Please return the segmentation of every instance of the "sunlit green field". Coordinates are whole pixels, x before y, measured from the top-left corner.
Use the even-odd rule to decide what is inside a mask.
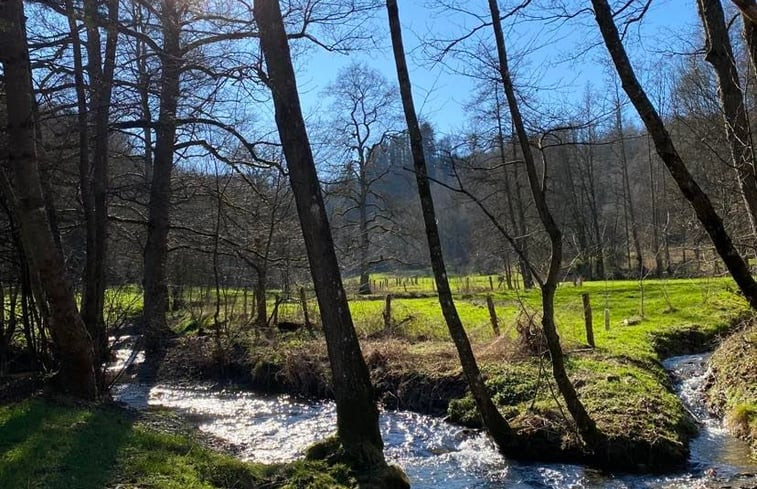
[[[585,282],[580,287],[567,282],[560,285],[556,299],[556,320],[564,346],[568,349],[587,347],[582,294],[589,294],[591,301],[595,343],[599,351],[629,356],[649,358],[655,356],[650,339],[651,335],[693,327],[707,334],[724,329],[732,320],[748,311],[748,306],[736,292],[735,284],[728,278],[704,278],[634,281],[607,281]],[[447,329],[429,277],[420,277],[410,285],[411,279],[379,275],[375,280],[389,282],[385,290],[366,297],[350,295],[350,310],[359,336],[366,337],[384,330],[385,295],[391,294],[392,335],[412,340],[449,340]],[[473,276],[468,278],[452,278],[457,310],[473,343],[485,343],[494,340],[494,335],[486,300],[488,295],[492,296],[502,337],[514,339],[517,334],[515,326],[519,316],[528,315],[539,319],[541,299],[538,287],[527,291],[497,288],[497,278],[493,276],[494,291],[489,288],[489,276]],[[197,290],[184,290],[187,311],[181,311],[174,316],[185,323],[191,318],[209,327],[215,310],[215,293]],[[220,317],[243,327],[251,327],[249,321],[254,312],[251,291],[245,301],[241,290],[222,291]],[[299,322],[305,320],[297,292],[282,302],[282,291],[270,292],[267,306],[269,318],[275,307],[274,295],[279,297],[277,320]],[[311,289],[306,292],[310,320],[318,327],[320,321],[317,302]]]
[[[692,325],[708,330],[722,328],[733,318],[748,310],[746,302],[735,293],[735,286],[731,279],[704,279],[648,280],[641,285],[635,281],[586,282],[580,287],[565,283],[559,287],[556,299],[556,320],[564,344],[576,347],[586,343],[582,294],[588,293],[591,301],[595,341],[598,348],[614,351],[634,350],[633,354],[649,353],[648,336],[650,332],[662,332]],[[395,298],[392,302],[392,315],[395,322],[403,322],[396,333],[414,338],[447,339],[446,327],[436,297],[426,298]],[[538,289],[527,291],[491,291],[502,334],[506,336],[514,336],[516,319],[524,310],[530,315],[540,310],[541,298]],[[456,302],[458,311],[472,340],[482,342],[491,340],[494,336],[486,303],[486,292],[459,296]],[[384,328],[381,313],[385,304],[380,300],[352,300],[350,306],[356,326],[360,334],[369,334]],[[605,310],[609,316],[609,329],[605,329]]]

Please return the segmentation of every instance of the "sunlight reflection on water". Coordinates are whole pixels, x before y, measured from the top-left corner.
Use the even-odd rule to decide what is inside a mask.
[[[755,472],[757,468],[748,461],[746,445],[730,437],[716,420],[710,418],[699,402],[706,358],[692,356],[670,359],[665,365],[680,381],[678,389],[687,406],[703,423],[702,433],[692,445],[692,461],[689,473],[669,476],[611,476],[578,465],[556,464],[525,464],[508,462],[500,456],[491,443],[481,432],[463,429],[432,417],[403,411],[382,412],[381,423],[387,457],[404,468],[416,488],[485,489],[506,487],[516,489],[557,488],[561,489],[588,488],[630,489],[643,488],[687,489],[707,486],[706,469],[716,469],[719,475],[728,476],[744,471]],[[332,434],[337,423],[333,402],[302,402],[286,396],[263,396],[245,391],[213,390],[208,386],[181,387],[165,385],[150,387],[138,384],[125,384],[117,387],[116,398],[137,408],[158,405],[178,410],[187,415],[202,430],[229,441],[238,448],[241,458],[263,462],[286,462],[302,456],[307,446]]]

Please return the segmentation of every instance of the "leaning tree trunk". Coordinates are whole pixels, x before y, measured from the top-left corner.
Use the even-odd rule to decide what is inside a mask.
[[[95,400],[98,396],[95,359],[92,341],[78,312],[73,292],[65,277],[63,258],[55,242],[47,216],[40,178],[35,131],[34,98],[29,57],[26,40],[24,11],[22,0],[8,0],[0,3],[0,60],[3,64],[8,120],[9,154],[14,180],[15,200],[24,252],[29,259],[31,272],[38,275],[49,305],[50,314],[49,325],[60,366],[57,387],[76,396]]]
[[[145,343],[148,350],[158,350],[170,332],[167,323],[166,314],[169,304],[168,290],[166,280],[166,271],[168,256],[168,239],[170,220],[171,181],[176,133],[176,118],[180,88],[181,55],[180,42],[180,13],[174,0],[164,0],[162,4],[161,19],[163,31],[163,41],[160,110],[156,133],[156,147],[154,156],[148,213],[147,239],[144,254],[144,298],[143,319],[145,330]]]
[[[448,280],[435,213],[434,205],[428,177],[421,132],[414,106],[408,69],[406,64],[397,4],[395,0],[386,0],[387,10],[394,54],[402,102],[409,133],[414,166],[431,261],[441,308],[451,336],[455,344],[463,370],[485,427],[503,453],[512,454],[514,446],[514,434],[507,422],[498,411],[489,394],[477,363],[468,338],[455,306]]]
[[[505,44],[497,0],[489,0],[489,4],[496,43],[500,74],[515,130],[518,137],[534,201],[540,218],[550,239],[552,253],[547,278],[541,284],[543,308],[542,324],[552,360],[553,376],[569,411],[584,441],[591,448],[597,450],[603,445],[604,438],[585,409],[566,373],[563,354],[554,319],[554,298],[559,280],[559,274],[562,264],[562,235],[549,209],[541,180],[537,174],[534,158],[519,107],[509,70]],[[547,171],[546,164],[543,172]]]
[[[374,473],[372,483],[393,487],[409,487],[404,476],[393,478],[385,460],[373,390],[351,317],[340,274],[332,236],[302,112],[286,33],[278,1],[274,0],[257,0],[254,4],[254,16],[260,32],[260,41],[268,72],[266,79],[272,93],[278,130],[288,167],[290,182],[294,195],[320,311],[332,373],[337,413],[337,432],[350,465],[363,475]]]
[[[685,198],[689,201],[699,220],[708,234],[721,258],[752,308],[757,309],[757,286],[744,259],[739,254],[709,198],[697,183],[682,160],[662,120],[638,80],[622,43],[619,33],[613,19],[612,11],[607,0],[592,0],[596,20],[624,89],[652,137],[658,154],[665,164]]]
[[[720,100],[723,111],[726,135],[729,142],[732,161],[741,193],[749,218],[753,241],[757,235],[757,177],[755,173],[755,156],[752,143],[749,120],[738,71],[726,24],[723,10],[720,0],[698,0],[699,13],[707,36],[707,53],[705,58],[712,66],[717,76]]]
[[[753,0],[731,0],[739,9],[742,15],[742,21],[744,26],[743,35],[748,49],[753,71],[757,76],[757,1]]]

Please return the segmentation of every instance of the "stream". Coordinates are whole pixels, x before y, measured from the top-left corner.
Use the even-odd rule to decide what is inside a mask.
[[[387,458],[402,467],[410,478],[413,488],[481,489],[498,488],[526,489],[547,488],[564,489],[587,488],[654,488],[679,489],[718,487],[757,487],[757,465],[749,461],[749,446],[728,434],[719,421],[708,414],[702,401],[708,355],[692,355],[670,358],[663,363],[676,380],[676,390],[686,406],[701,424],[701,432],[691,445],[691,458],[686,472],[668,475],[611,475],[578,465],[511,462],[503,458],[482,432],[452,425],[441,419],[405,411],[382,411],[380,420]],[[286,396],[266,396],[246,391],[213,389],[210,385],[174,386],[166,384],[150,385],[124,382],[114,387],[114,397],[132,407],[163,406],[183,413],[202,430],[233,444],[242,459],[266,463],[290,461],[302,457],[307,446],[334,433],[336,421],[334,402],[305,402]],[[119,360],[129,357],[128,353],[119,353]],[[729,485],[732,480],[740,484]]]

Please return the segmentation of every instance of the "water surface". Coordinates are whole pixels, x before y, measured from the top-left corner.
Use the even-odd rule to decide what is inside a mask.
[[[745,473],[756,474],[757,466],[751,462],[746,444],[730,436],[717,419],[711,418],[704,407],[701,391],[705,377],[706,355],[669,358],[664,364],[676,380],[676,389],[687,407],[702,425],[701,433],[691,445],[691,459],[687,472],[665,476],[608,475],[579,465],[561,464],[518,463],[504,459],[482,432],[458,427],[437,418],[404,411],[386,411],[381,413],[380,421],[388,458],[402,467],[411,479],[414,488],[483,489],[495,488],[532,489],[550,488],[557,489],[597,488],[622,489],[650,488],[685,489],[710,487],[710,483]],[[266,396],[239,390],[217,390],[201,385],[186,387],[163,385],[122,384],[116,388],[116,397],[134,407],[163,406],[182,412],[195,422],[200,429],[235,444],[242,459],[269,463],[290,461],[301,457],[308,446],[332,434],[336,423],[335,408],[333,402],[303,402],[287,396]]]

